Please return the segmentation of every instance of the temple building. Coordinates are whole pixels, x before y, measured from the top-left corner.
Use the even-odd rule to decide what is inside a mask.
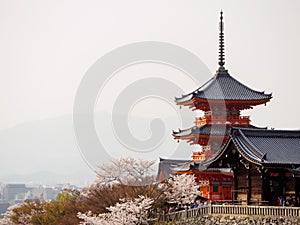
[[[200,193],[213,201],[221,200],[230,200],[244,204],[263,204],[274,205],[278,204],[278,200],[288,197],[299,200],[300,205],[300,131],[272,130],[257,127],[252,125],[249,116],[241,116],[241,110],[251,109],[256,106],[268,103],[273,95],[251,89],[234,78],[233,78],[225,68],[224,43],[224,32],[223,15],[221,11],[219,42],[219,67],[214,76],[202,86],[192,92],[175,99],[176,104],[180,106],[186,106],[194,110],[200,110],[204,112],[204,116],[196,119],[194,127],[173,131],[173,138],[178,141],[185,140],[191,145],[198,145],[202,147],[202,151],[194,152],[191,160],[182,160],[160,159],[159,172],[160,179],[171,174],[194,174],[200,187]]]
[[[158,182],[163,182],[173,175],[178,175],[183,174],[194,175],[196,179],[195,180],[199,187],[199,192],[202,197],[209,199],[215,202],[218,201],[227,201],[233,199],[232,191],[233,183],[233,175],[230,168],[208,168],[199,163],[192,160],[182,160],[166,159],[160,158],[159,167],[157,178]]]
[[[233,195],[233,199],[245,204],[257,204],[278,205],[278,201],[281,197],[285,199],[288,197],[299,204],[300,190],[300,131],[254,129],[238,128],[232,128],[230,138],[223,149],[217,153],[214,157],[206,162],[207,168],[229,168],[233,173],[234,180]]]

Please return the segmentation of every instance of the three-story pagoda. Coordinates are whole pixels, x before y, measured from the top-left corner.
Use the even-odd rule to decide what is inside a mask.
[[[201,110],[204,112],[204,116],[196,119],[195,126],[185,130],[173,131],[174,140],[185,140],[192,145],[198,144],[202,146],[202,152],[193,152],[193,157],[194,161],[201,161],[206,160],[222,147],[229,137],[229,132],[231,127],[239,127],[256,128],[251,125],[249,116],[241,116],[241,111],[247,109],[251,109],[255,106],[268,103],[272,97],[272,94],[267,94],[252,89],[243,84],[231,76],[225,68],[224,37],[224,31],[223,14],[221,11],[220,23],[219,46],[219,67],[214,76],[202,86],[190,93],[175,99],[176,104],[180,106],[187,106],[193,110]]]

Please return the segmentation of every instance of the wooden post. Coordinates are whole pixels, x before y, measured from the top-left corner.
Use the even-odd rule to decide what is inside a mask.
[[[262,201],[268,201],[268,206],[270,203],[270,196],[269,198],[270,192],[270,182],[269,178],[268,171],[266,171],[263,169],[261,169],[262,180],[261,193],[261,197]]]
[[[248,188],[247,199],[247,205],[249,205],[251,197],[251,165],[250,163],[247,173],[247,184]]]
[[[265,185],[265,173],[263,169],[261,171],[261,181],[262,179],[261,184],[261,201],[265,201],[265,193],[264,189]]]
[[[300,197],[300,178],[297,176],[294,177],[295,181],[295,191],[296,197]]]
[[[188,210],[189,209],[185,208],[185,219],[186,221],[189,217],[188,214]]]
[[[208,215],[211,215],[212,213],[212,204],[209,200],[208,209]]]
[[[282,192],[282,196],[285,196],[286,188],[286,172],[284,171],[280,171],[279,173],[280,179],[281,177],[280,182],[280,187]]]
[[[237,173],[237,169],[233,169],[234,179],[234,188],[233,197],[233,201],[237,200],[237,192],[238,184]]]

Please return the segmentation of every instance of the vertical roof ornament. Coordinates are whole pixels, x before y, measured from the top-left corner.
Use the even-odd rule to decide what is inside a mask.
[[[220,13],[220,17],[219,30],[220,30],[219,37],[219,66],[222,67],[223,67],[225,63],[225,59],[224,42],[224,35],[223,30],[224,32],[223,14],[222,9]]]

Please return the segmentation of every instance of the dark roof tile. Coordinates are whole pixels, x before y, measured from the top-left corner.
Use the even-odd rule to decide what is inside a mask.
[[[166,159],[160,158],[159,166],[158,170],[157,181],[161,182],[167,179],[172,175],[174,175],[174,169],[177,168],[177,167],[187,163],[188,162],[192,161],[190,160],[170,159]]]
[[[216,72],[218,73],[210,80],[205,84],[195,91],[189,94],[183,96],[174,100],[178,103],[182,103],[190,100],[194,98],[200,98],[210,100],[247,100],[245,101],[254,100],[268,100],[272,98],[272,94],[266,94],[263,92],[256,91],[250,88],[238,81],[234,77],[230,76],[227,70],[222,69]]]
[[[293,131],[271,130],[264,130],[242,129],[233,128],[231,137],[234,143],[239,150],[248,158],[252,160],[257,163],[264,164],[300,164],[300,131]]]

